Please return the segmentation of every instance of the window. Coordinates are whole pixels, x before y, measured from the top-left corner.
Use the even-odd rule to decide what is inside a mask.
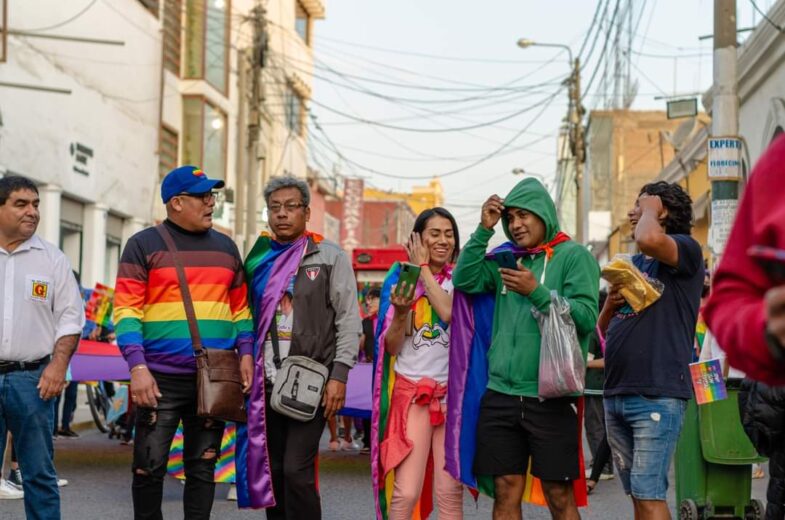
[[[170,171],[178,166],[178,136],[177,132],[167,126],[162,124],[160,131],[160,135],[159,166],[159,173],[162,178]]]
[[[164,6],[163,35],[163,51],[164,67],[177,76],[180,76],[182,32],[181,12],[182,10],[182,0],[165,0]]]
[[[210,178],[225,179],[227,138],[226,126],[227,122],[226,115],[219,109],[200,96],[185,96],[183,100],[183,163],[200,166]]]
[[[290,86],[289,86],[286,93],[285,105],[287,126],[290,131],[301,136],[303,135],[303,120],[304,112],[303,108],[304,103],[302,97]]]
[[[147,10],[157,18],[159,14],[159,10],[160,0],[138,0]]]
[[[310,16],[299,0],[295,0],[295,32],[299,35],[306,45],[310,45]]]
[[[71,264],[72,268],[81,274],[83,265],[83,205],[75,200],[64,197],[61,199],[59,248],[63,251]]]
[[[106,229],[106,235],[105,246],[106,250],[104,268],[104,283],[110,286],[114,286],[121,253],[121,240],[123,224],[123,219],[115,214],[107,214]]]
[[[186,19],[186,59],[184,75],[190,79],[204,79],[218,90],[225,93],[228,85],[229,18],[228,14],[230,9],[228,0],[187,0]]]

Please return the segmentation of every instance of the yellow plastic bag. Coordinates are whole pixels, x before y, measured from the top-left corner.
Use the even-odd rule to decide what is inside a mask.
[[[649,281],[633,264],[629,256],[625,255],[616,255],[602,270],[602,277],[611,284],[619,288],[620,293],[637,314],[657,301],[661,296],[663,288],[661,283]]]

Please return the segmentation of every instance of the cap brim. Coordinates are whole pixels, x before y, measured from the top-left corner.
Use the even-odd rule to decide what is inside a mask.
[[[208,192],[215,188],[222,188],[226,185],[223,180],[206,179],[192,186],[187,190],[185,190],[185,193],[194,194],[199,194]]]

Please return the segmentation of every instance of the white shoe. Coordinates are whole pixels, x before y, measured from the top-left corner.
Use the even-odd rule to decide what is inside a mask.
[[[57,486],[60,487],[64,487],[68,485],[69,481],[66,479],[62,479],[58,478],[57,481]]]
[[[341,438],[340,443],[340,449],[343,451],[349,451],[358,450],[361,446],[354,441],[350,442],[347,441]]]
[[[229,501],[237,501],[237,492],[236,485],[232,484],[229,489],[227,495],[226,500]]]
[[[600,478],[600,480],[610,480],[615,478],[615,475],[612,473],[601,473]]]
[[[0,499],[22,499],[24,496],[24,492],[19,490],[14,486],[8,482],[4,479],[0,479]]]

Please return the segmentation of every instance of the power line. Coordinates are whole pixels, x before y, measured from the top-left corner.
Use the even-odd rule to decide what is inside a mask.
[[[785,32],[784,28],[777,24],[763,11],[759,8],[754,0],[750,0],[753,7],[769,24],[775,28],[780,32]]]
[[[99,0],[91,0],[84,8],[65,20],[55,24],[48,26],[38,28],[28,29],[19,29],[20,31],[29,32],[41,32],[50,30],[58,28],[68,24],[74,21],[80,17],[93,7],[97,2]]]
[[[312,113],[309,113],[316,129],[320,131],[330,145],[333,151],[345,162],[369,173],[375,174],[382,177],[403,180],[425,180],[435,178],[441,178],[458,174],[468,170],[498,155],[512,144],[534,124],[550,105],[553,100],[561,92],[560,88],[540,105],[541,109],[532,119],[529,123],[525,126],[515,135],[501,146],[478,160],[470,164],[460,168],[438,174],[421,176],[403,176],[381,171],[376,169],[365,166],[350,159],[337,148],[328,135],[315,119]]]

